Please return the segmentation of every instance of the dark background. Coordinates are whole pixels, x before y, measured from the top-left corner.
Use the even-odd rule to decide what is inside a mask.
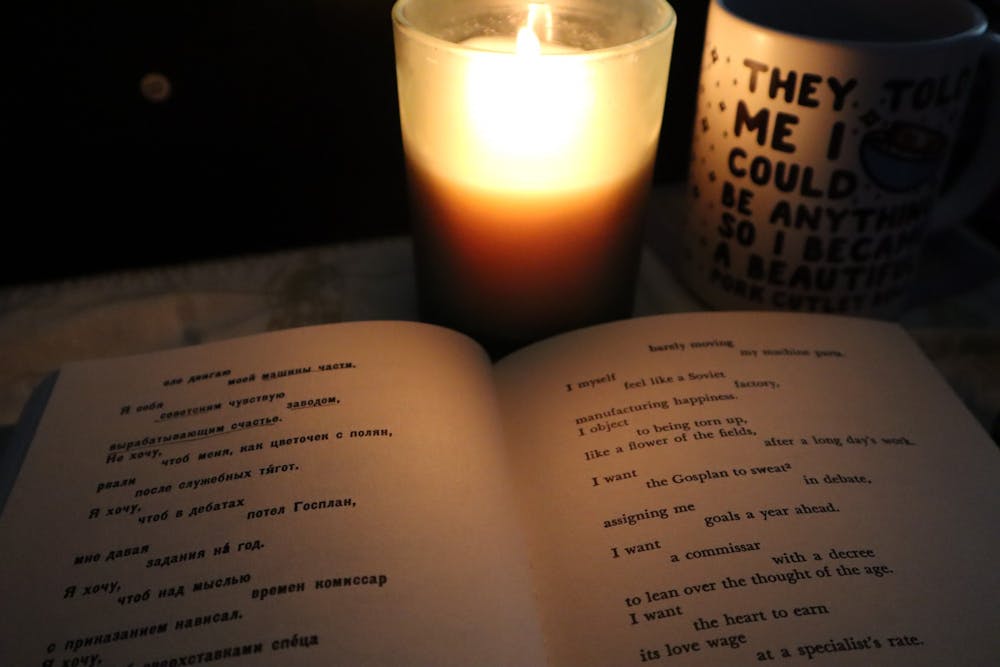
[[[1,153],[7,168],[0,177],[6,251],[0,274],[0,284],[23,283],[129,268],[405,233],[408,219],[398,118],[390,10],[393,0],[155,0],[98,2],[17,0],[5,13],[7,53]],[[655,181],[664,183],[685,177],[707,0],[672,0],[679,17]],[[149,73],[160,73],[171,85],[166,100],[152,101],[141,93],[140,80]],[[993,236],[997,215],[983,216],[975,223]],[[979,3],[996,16],[994,2]]]

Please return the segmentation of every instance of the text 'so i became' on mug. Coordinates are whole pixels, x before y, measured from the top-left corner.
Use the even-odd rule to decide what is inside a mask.
[[[895,317],[906,304],[920,254],[931,229],[943,218],[961,218],[981,203],[1000,172],[993,159],[973,159],[952,191],[942,192],[942,181],[963,117],[980,56],[987,55],[1000,64],[1000,45],[981,10],[964,0],[777,0],[761,3],[750,0],[713,0],[708,15],[684,215],[674,223],[674,270],[683,283],[709,307],[723,309],[770,309]],[[992,82],[993,121],[987,122],[979,153],[996,156],[1000,123],[996,123],[997,84]]]

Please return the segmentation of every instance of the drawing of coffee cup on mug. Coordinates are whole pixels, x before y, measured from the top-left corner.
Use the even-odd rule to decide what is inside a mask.
[[[875,130],[865,134],[860,144],[860,158],[865,174],[883,189],[894,192],[904,192],[913,190],[925,184],[943,168],[948,144],[947,136],[939,131],[911,123],[898,121],[892,123],[889,128]]]
[[[958,178],[958,187],[942,192],[943,182],[981,56],[1000,63],[1000,40],[988,31],[983,12],[965,0],[817,0],[807,3],[796,1],[711,0],[698,93],[684,216],[667,222],[673,234],[673,269],[682,282],[708,307],[730,309],[775,309],[894,317],[904,308],[926,239],[948,215],[958,221],[983,201],[1000,176],[992,162],[1000,145],[1000,124],[990,122],[978,141],[980,152]],[[1000,92],[994,79],[987,102],[995,119]]]

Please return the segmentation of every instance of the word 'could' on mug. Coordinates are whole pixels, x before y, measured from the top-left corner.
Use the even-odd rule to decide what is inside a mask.
[[[885,317],[896,317],[906,304],[923,247],[938,212],[968,211],[975,197],[983,198],[997,170],[977,168],[975,160],[961,177],[982,185],[977,196],[967,187],[958,206],[942,201],[942,181],[959,131],[981,53],[999,51],[982,12],[968,1],[837,0],[753,2],[749,0],[712,0],[708,17],[683,220],[675,221],[675,269],[680,279],[710,308],[769,309],[849,313]],[[986,132],[996,136],[996,122]]]

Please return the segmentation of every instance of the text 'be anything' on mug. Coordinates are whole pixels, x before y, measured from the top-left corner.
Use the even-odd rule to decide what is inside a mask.
[[[937,214],[967,215],[983,199],[999,171],[993,160],[973,160],[954,192],[941,193],[941,182],[960,126],[978,62],[984,51],[996,61],[1000,45],[980,10],[964,0],[770,0],[713,0],[708,14],[684,220],[674,221],[675,273],[708,307],[732,309],[770,309],[896,316],[905,304],[921,250]],[[980,153],[996,151],[997,136],[983,137]],[[1000,134],[996,116],[987,123],[987,135]]]

